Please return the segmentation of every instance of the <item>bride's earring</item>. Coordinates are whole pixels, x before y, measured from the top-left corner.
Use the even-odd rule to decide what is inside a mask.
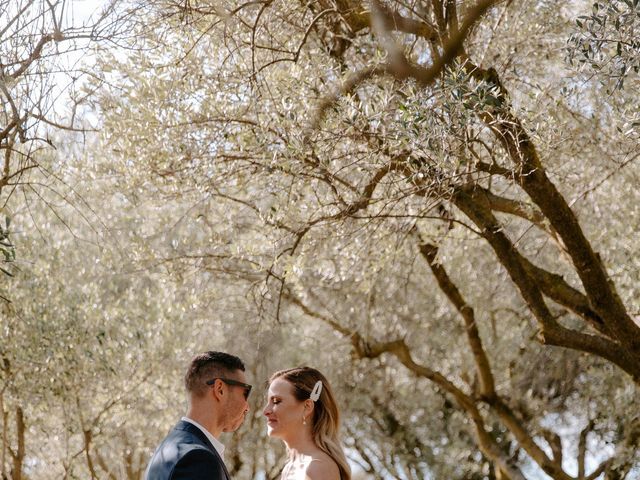
[[[304,417],[303,415],[303,425],[306,425],[307,424],[306,419],[305,415]]]

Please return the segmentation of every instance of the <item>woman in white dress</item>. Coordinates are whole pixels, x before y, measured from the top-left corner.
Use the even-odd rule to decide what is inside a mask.
[[[339,439],[339,412],[334,396],[327,380],[319,371],[309,367],[299,367],[274,373],[269,380],[268,400],[263,412],[267,419],[268,431],[269,436],[281,439],[286,445],[289,458],[283,470],[281,480],[351,480],[350,469]]]

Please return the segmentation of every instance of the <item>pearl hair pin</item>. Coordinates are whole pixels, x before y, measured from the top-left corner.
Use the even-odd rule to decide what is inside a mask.
[[[316,402],[320,397],[320,395],[322,391],[323,385],[322,381],[317,381],[311,393],[309,398],[314,402]]]

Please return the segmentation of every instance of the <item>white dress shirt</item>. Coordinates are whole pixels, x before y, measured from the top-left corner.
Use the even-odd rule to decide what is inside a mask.
[[[211,443],[224,462],[224,456],[225,446],[218,440],[204,427],[194,420],[187,417],[182,417],[181,420],[192,424],[198,428],[204,433],[207,438]]]

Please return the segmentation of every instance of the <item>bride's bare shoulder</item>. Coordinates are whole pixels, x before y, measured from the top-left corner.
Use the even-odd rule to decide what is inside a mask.
[[[311,480],[340,480],[340,472],[337,464],[330,456],[323,452],[318,455],[314,455],[312,461],[307,465],[306,472],[306,479]]]

